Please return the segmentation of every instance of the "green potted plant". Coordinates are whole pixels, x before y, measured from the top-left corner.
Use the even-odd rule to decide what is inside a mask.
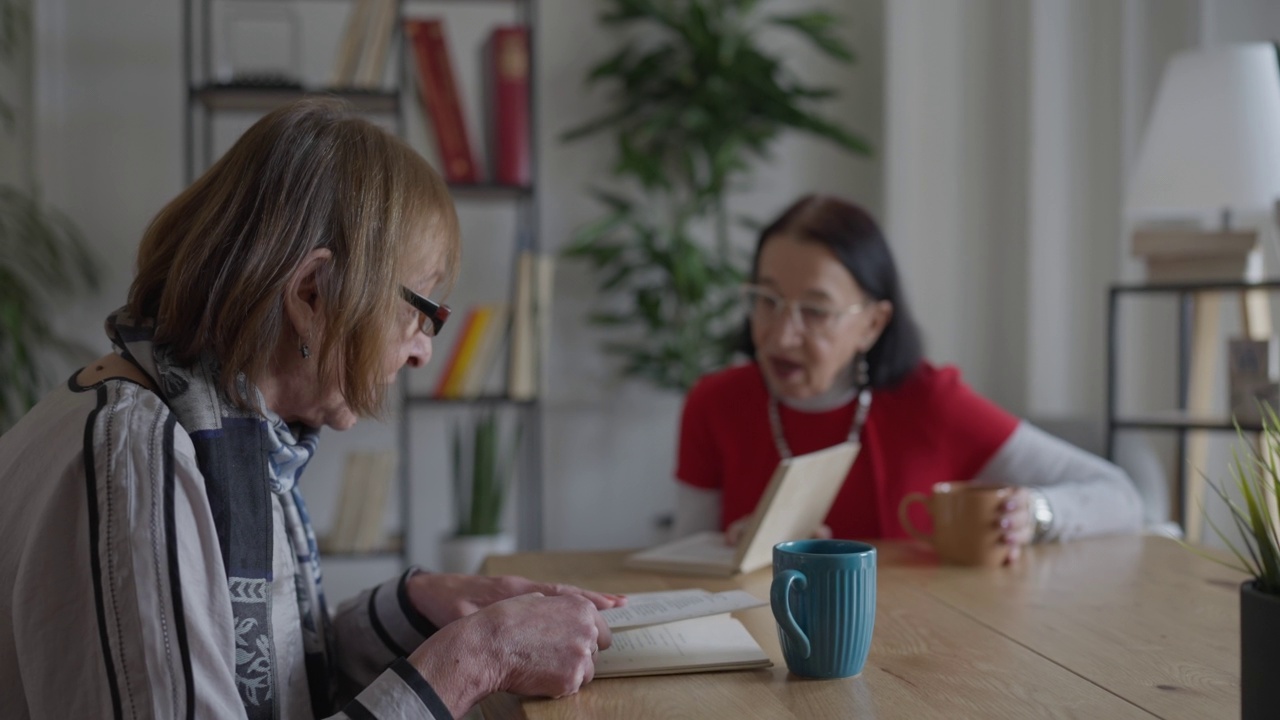
[[[70,296],[98,288],[98,272],[82,236],[66,216],[46,206],[30,188],[33,184],[28,177],[22,187],[0,182],[0,434],[18,420],[54,382],[55,358],[80,359],[91,354],[87,349],[56,334],[51,317],[54,305]],[[23,71],[30,66],[20,59],[27,55],[30,24],[28,5],[12,0],[0,0],[0,68],[6,72]],[[6,135],[20,147],[32,141],[19,119],[26,114],[22,103],[0,95],[0,121]]]
[[[510,439],[504,437],[497,411],[486,407],[472,422],[468,432],[462,423],[455,424],[452,431],[452,468],[454,495],[455,530],[442,544],[442,569],[446,572],[475,572],[486,556],[493,554],[506,554],[515,551],[514,536],[503,529],[503,514],[514,471],[522,433],[518,421]]]
[[[746,254],[732,247],[728,206],[729,194],[746,186],[755,160],[764,159],[782,132],[793,129],[823,138],[856,155],[871,152],[866,140],[815,113],[816,107],[836,94],[834,90],[805,84],[779,54],[765,49],[770,33],[792,33],[836,62],[853,63],[855,56],[836,34],[837,19],[826,11],[774,12],[770,0],[607,0],[601,23],[627,31],[634,40],[590,70],[587,83],[607,83],[613,92],[609,110],[564,134],[567,142],[610,130],[617,151],[612,176],[631,192],[594,190],[606,213],[577,233],[566,255],[587,260],[600,276],[599,291],[607,300],[590,321],[630,333],[610,340],[604,348],[624,360],[623,374],[646,379],[659,387],[684,391],[704,373],[724,366],[732,357],[740,328],[738,288],[745,276]]]
[[[1272,407],[1262,403],[1262,426],[1258,448],[1249,442],[1237,424],[1237,435],[1248,450],[1243,454],[1233,449],[1230,490],[1240,497],[1234,498],[1228,489],[1212,482],[1206,482],[1229,511],[1229,528],[1220,528],[1206,512],[1205,519],[1234,557],[1234,563],[1193,548],[1197,553],[1250,575],[1240,588],[1240,619],[1242,719],[1253,720],[1276,717],[1274,680],[1280,673],[1280,532],[1277,502],[1280,498],[1280,419]]]

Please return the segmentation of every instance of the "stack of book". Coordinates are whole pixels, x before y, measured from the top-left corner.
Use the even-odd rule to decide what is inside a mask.
[[[347,21],[329,84],[331,88],[352,90],[375,91],[382,87],[397,14],[397,0],[356,0]]]
[[[385,524],[388,496],[393,483],[395,456],[393,452],[352,452],[347,455],[339,498],[330,532],[318,539],[321,551],[328,553],[354,553],[396,550],[386,531]]]
[[[520,25],[498,26],[492,31],[485,53],[485,73],[488,92],[488,127],[490,135],[492,166],[488,179],[497,184],[522,187],[530,184],[529,137],[529,52],[527,27]],[[413,52],[413,68],[425,114],[429,118],[439,156],[439,166],[446,180],[453,184],[476,184],[486,179],[475,157],[464,117],[463,106],[442,20],[436,17],[404,20],[406,41]]]
[[[472,305],[464,317],[450,355],[445,363],[437,381],[434,396],[447,399],[470,398],[493,392],[500,359],[509,334],[510,315],[507,305],[498,303]]]
[[[554,257],[524,250],[517,258],[512,303],[479,303],[467,309],[455,331],[451,329],[452,344],[435,382],[433,397],[444,399],[462,399],[496,395],[504,395],[516,400],[530,400],[538,396],[543,358],[549,332],[550,302],[554,272]]]

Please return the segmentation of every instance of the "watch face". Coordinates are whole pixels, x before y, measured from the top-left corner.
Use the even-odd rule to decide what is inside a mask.
[[[1037,491],[1031,492],[1031,500],[1029,509],[1035,524],[1034,533],[1034,539],[1038,540],[1045,534],[1051,525],[1053,520],[1053,515],[1052,510],[1047,500],[1041,492]]]

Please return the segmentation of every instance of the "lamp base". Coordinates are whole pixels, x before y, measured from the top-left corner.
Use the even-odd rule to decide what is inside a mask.
[[[1255,230],[1206,232],[1183,229],[1143,230],[1134,232],[1132,249],[1134,255],[1145,258],[1147,267],[1147,282],[1152,283],[1165,283],[1235,281],[1245,280],[1250,256],[1258,245],[1258,234]]]

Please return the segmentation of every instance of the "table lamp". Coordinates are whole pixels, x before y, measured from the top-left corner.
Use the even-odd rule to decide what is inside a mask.
[[[1275,44],[1259,43],[1219,46],[1179,53],[1167,64],[1128,185],[1125,210],[1129,219],[1141,223],[1134,232],[1133,251],[1147,260],[1149,282],[1243,280],[1247,257],[1257,244],[1257,233],[1232,231],[1232,213],[1269,213],[1280,194],[1280,71]],[[1222,219],[1213,231],[1202,231],[1202,220],[1215,214]],[[1180,229],[1170,225],[1181,221]]]

